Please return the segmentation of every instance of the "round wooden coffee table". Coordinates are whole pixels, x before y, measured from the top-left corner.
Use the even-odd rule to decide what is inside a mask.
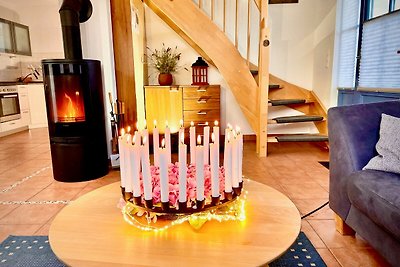
[[[114,183],[95,190],[81,197],[63,209],[52,222],[49,235],[50,244],[57,257],[66,264],[72,266],[201,266],[259,266],[270,262],[277,258],[289,248],[299,234],[301,223],[300,215],[296,207],[286,196],[270,187],[254,181],[245,182],[244,187],[248,192],[246,204],[246,220],[241,222],[231,221],[225,222],[209,221],[198,231],[194,230],[187,222],[183,224],[174,226],[162,232],[147,232],[140,230],[124,221],[121,211],[116,207],[120,197],[119,183]]]

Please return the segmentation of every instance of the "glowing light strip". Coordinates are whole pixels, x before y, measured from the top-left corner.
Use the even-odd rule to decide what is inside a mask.
[[[190,222],[191,220],[196,221],[206,221],[215,220],[219,222],[228,221],[244,221],[246,217],[245,212],[245,204],[247,196],[248,191],[244,191],[243,196],[237,198],[230,206],[228,210],[223,212],[222,214],[218,214],[218,206],[213,210],[205,212],[194,213],[190,215],[184,215],[177,219],[173,220],[168,224],[162,227],[151,226],[149,221],[147,225],[140,222],[136,219],[135,215],[132,215],[128,209],[126,204],[122,209],[123,216],[125,221],[131,225],[141,230],[146,231],[150,231],[159,232],[164,231],[176,225],[182,224],[187,221],[193,226]]]
[[[28,176],[27,176],[13,184],[7,187],[0,192],[1,193],[5,193],[12,190],[13,189],[19,185],[25,182],[33,177],[50,168],[50,165],[39,170]]]
[[[43,201],[0,201],[0,205],[40,205],[57,204],[66,204],[66,205],[72,202],[73,201],[67,200],[47,200]]]

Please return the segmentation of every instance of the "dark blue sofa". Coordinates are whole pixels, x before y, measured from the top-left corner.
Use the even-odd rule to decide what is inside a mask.
[[[331,108],[328,112],[328,119],[330,154],[330,188],[329,199],[331,209],[338,215],[339,223],[344,223],[344,227],[348,226],[356,232],[381,254],[392,266],[400,266],[400,174],[371,170],[361,170],[376,153],[375,146],[379,138],[381,115],[383,113],[400,118],[400,101],[385,102]]]

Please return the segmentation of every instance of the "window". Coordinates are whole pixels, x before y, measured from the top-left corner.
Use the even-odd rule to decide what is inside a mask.
[[[392,12],[396,10],[400,9],[400,0],[366,0],[366,13],[367,11],[366,18],[368,20]]]
[[[338,64],[337,68],[338,72],[338,87],[343,88],[354,88],[355,84],[355,75],[358,38],[359,24],[360,2],[359,0],[345,0],[339,2],[337,14],[341,21],[340,25],[337,25],[338,41]]]
[[[359,87],[380,89],[381,88],[400,88],[400,54],[398,53],[400,40],[400,12],[394,12],[387,15],[364,23],[361,44],[361,55],[359,81]]]
[[[394,10],[399,10],[400,8],[400,0],[394,0],[395,4],[394,2]]]

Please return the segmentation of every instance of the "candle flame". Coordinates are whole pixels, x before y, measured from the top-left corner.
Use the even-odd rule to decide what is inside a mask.
[[[157,121],[155,119],[153,123],[154,124],[154,128],[158,127],[157,126]]]
[[[145,119],[144,122],[144,129],[147,129],[147,123]]]
[[[184,144],[184,132],[182,132],[180,138],[182,144]]]
[[[232,129],[232,125],[229,123],[228,122],[227,126],[231,131]]]
[[[123,127],[120,132],[122,137],[123,136],[125,135],[125,129]]]
[[[135,145],[137,136],[135,133],[132,139],[132,144]]]
[[[192,128],[194,126],[194,122],[192,120],[190,124],[191,126]]]
[[[165,139],[163,138],[161,142],[161,148],[165,148]]]
[[[131,140],[130,138],[132,137],[129,135],[128,135],[126,140],[127,144],[129,144]]]
[[[166,120],[166,128],[168,128],[168,120]]]
[[[214,123],[215,126],[218,126],[218,122],[217,119]]]
[[[129,125],[127,128],[127,132],[130,133],[131,129],[131,127]]]
[[[230,133],[228,131],[227,136],[227,141],[230,142]]]
[[[205,122],[205,125],[208,126],[209,125],[208,122]]]
[[[200,145],[201,145],[201,137],[202,136],[198,135],[197,140],[197,144]]]
[[[240,127],[238,126],[236,126],[236,131],[239,135],[240,131]]]
[[[183,125],[183,120],[181,118],[180,122],[180,126],[182,129]]]
[[[77,96],[81,95],[80,94],[79,91],[76,91],[75,94]]]
[[[215,136],[214,133],[212,133],[211,138],[211,139],[214,144],[215,140]]]
[[[138,126],[138,122],[136,122],[135,125],[136,129],[139,130]]]

